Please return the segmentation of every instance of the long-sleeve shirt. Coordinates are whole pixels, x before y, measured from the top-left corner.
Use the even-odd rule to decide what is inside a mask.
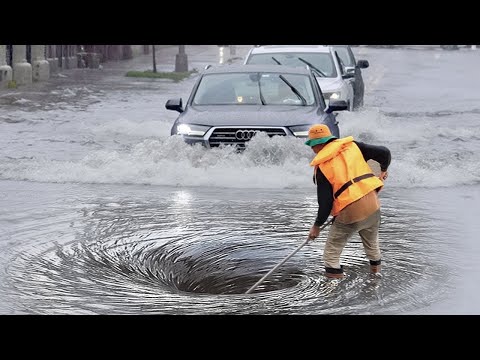
[[[331,212],[334,200],[333,195],[333,190],[332,186],[319,168],[316,172],[317,196],[319,208],[315,222],[315,226],[321,226],[326,220]],[[365,161],[372,160],[377,161],[380,165],[381,171],[387,171],[391,161],[391,155],[390,151],[387,147],[372,145],[357,141],[353,141],[359,148],[365,160]]]

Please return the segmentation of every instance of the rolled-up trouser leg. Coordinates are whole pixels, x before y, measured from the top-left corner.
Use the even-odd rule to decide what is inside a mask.
[[[325,246],[323,255],[324,265],[327,272],[333,272],[333,269],[341,269],[340,262],[340,256],[348,240],[353,234],[356,230],[355,224],[345,224],[338,222],[336,219],[331,226],[330,230],[328,234]]]
[[[378,238],[378,232],[380,224],[381,216],[381,212],[382,211],[378,210],[366,219],[358,223],[357,224],[364,248],[367,257],[370,261],[370,265],[380,265],[381,255]]]

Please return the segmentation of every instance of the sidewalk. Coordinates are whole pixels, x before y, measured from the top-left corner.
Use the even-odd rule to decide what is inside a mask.
[[[59,86],[78,86],[90,84],[98,84],[104,81],[108,83],[115,82],[115,83],[128,82],[132,80],[124,75],[129,71],[143,71],[153,69],[153,58],[152,53],[143,55],[127,60],[111,61],[102,64],[99,69],[67,69],[52,73],[49,80],[41,82],[36,82],[30,85],[19,86],[17,89],[0,89],[0,105],[2,105],[2,99],[12,94],[22,93],[23,96],[31,92],[51,92],[55,88]],[[229,48],[221,48],[216,45],[185,45],[185,51],[188,61],[188,69],[202,71],[206,65],[214,65],[222,63],[237,62],[241,62],[252,45],[236,45],[236,55],[231,56]],[[176,56],[179,50],[179,45],[165,45],[156,47],[156,59],[157,71],[162,72],[173,72],[175,69]]]
[[[188,60],[188,66],[189,70],[197,69],[199,71],[204,69],[206,65],[214,65],[216,64],[241,61],[253,45],[236,45],[236,54],[231,57],[229,48],[221,48],[216,45],[185,45],[185,50]],[[153,57],[151,53],[146,55],[142,55],[132,59],[114,62],[110,62],[103,64],[103,70],[112,74],[126,72],[132,70],[143,71],[153,69]],[[172,45],[170,46],[164,46],[156,49],[156,59],[157,71],[162,72],[170,72],[175,70],[175,62],[179,49],[178,45]]]

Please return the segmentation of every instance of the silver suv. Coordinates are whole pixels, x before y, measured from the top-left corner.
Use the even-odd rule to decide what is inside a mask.
[[[348,110],[352,111],[354,107],[354,95],[353,82],[354,74],[347,72],[334,48],[330,46],[314,45],[264,45],[253,47],[248,53],[244,62],[246,64],[273,64],[297,67],[304,67],[309,66],[314,72],[327,104],[331,100],[344,100],[347,104]]]
[[[354,96],[353,107],[355,110],[363,106],[364,100],[364,93],[365,87],[362,74],[362,69],[369,68],[369,62],[366,60],[356,60],[353,52],[350,45],[332,45],[336,51],[342,63],[346,70],[346,72],[354,75],[352,82],[354,92]]]

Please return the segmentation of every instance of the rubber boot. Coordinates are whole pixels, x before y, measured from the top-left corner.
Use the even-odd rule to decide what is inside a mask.
[[[325,274],[327,278],[332,279],[340,279],[344,278],[343,266],[342,265],[340,269],[325,267]]]
[[[374,261],[370,260],[370,272],[374,274],[379,274],[381,271],[381,260]]]

